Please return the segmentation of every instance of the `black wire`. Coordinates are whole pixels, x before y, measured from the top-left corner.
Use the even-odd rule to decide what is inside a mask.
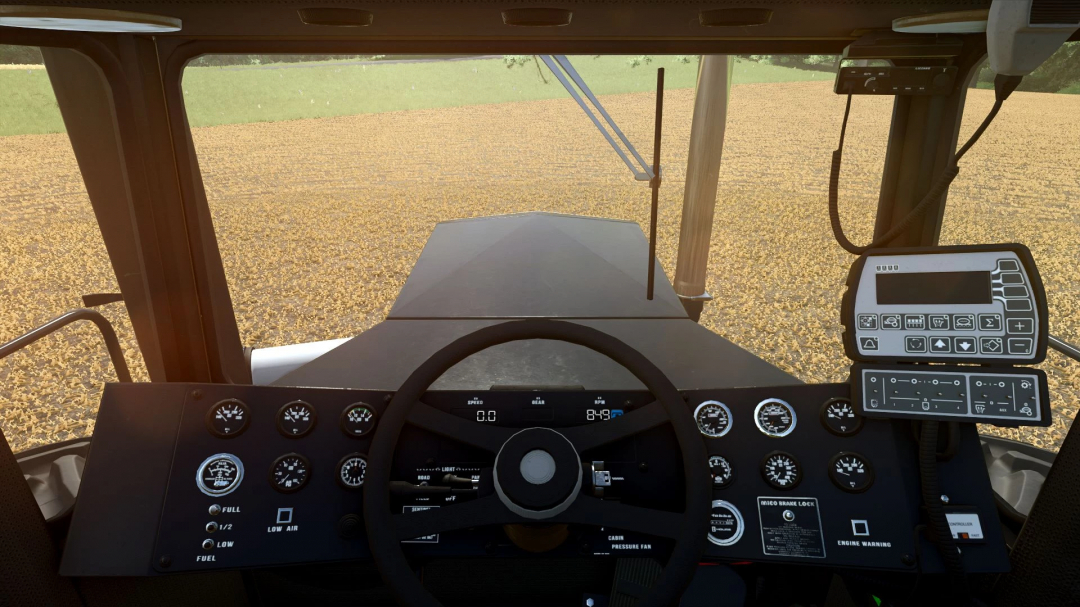
[[[938,180],[919,203],[897,224],[866,246],[857,246],[845,236],[841,223],[838,206],[838,185],[845,134],[853,95],[849,93],[842,126],[838,149],[833,152],[829,188],[829,210],[831,226],[836,240],[844,249],[853,254],[860,255],[868,250],[879,247],[891,241],[901,234],[947,192],[949,186],[959,172],[958,162],[982,135],[999,111],[1007,95],[998,97],[989,113],[967,142],[958,150]]]

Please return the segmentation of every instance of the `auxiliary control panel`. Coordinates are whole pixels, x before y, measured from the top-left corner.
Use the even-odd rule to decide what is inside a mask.
[[[63,575],[146,575],[308,563],[369,557],[362,504],[368,450],[391,394],[359,390],[222,385],[112,384],[106,388],[61,566]],[[916,446],[908,422],[877,419],[851,402],[848,383],[689,391],[683,394],[708,452],[712,488],[712,518],[701,531],[709,538],[705,557],[719,561],[746,560],[938,573],[944,566],[926,539],[914,533],[920,514]],[[666,556],[670,541],[615,528],[577,525],[486,525],[403,541],[407,554],[415,558],[458,556]],[[554,428],[608,423],[654,401],[646,391],[432,391],[421,399],[431,407],[477,424]],[[399,512],[451,507],[491,494],[493,455],[412,426],[405,426],[394,461],[390,493],[392,507]],[[583,453],[583,494],[637,506],[681,512],[685,495],[679,447],[667,424]],[[965,565],[970,572],[1005,572],[1008,562],[974,425],[966,424],[959,431],[956,456],[940,464],[940,478],[954,512],[978,530],[964,539]]]
[[[858,259],[850,271],[842,307],[845,351],[851,359],[866,362],[949,362],[1034,364],[1044,360],[1047,342],[1046,300],[1039,274],[1027,248],[1019,244],[873,250]]]

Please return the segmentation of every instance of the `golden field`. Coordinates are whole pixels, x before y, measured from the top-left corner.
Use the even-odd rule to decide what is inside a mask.
[[[356,335],[384,318],[436,222],[456,218],[536,210],[630,219],[648,225],[648,187],[637,183],[570,99],[198,128],[194,135],[244,345],[260,347]],[[829,82],[736,85],[732,95],[711,251],[709,290],[716,298],[701,319],[708,328],[808,382],[840,381],[848,368],[840,343],[839,302],[851,257],[831,240],[826,204],[829,159],[837,140],[844,99],[832,94]],[[1052,334],[1080,343],[1080,125],[1080,96],[1016,93],[964,162],[950,193],[942,244],[1019,241],[1033,249],[1049,294]],[[0,137],[0,340],[6,340],[78,304],[81,294],[117,290],[66,135]],[[0,424],[15,450],[90,433],[102,383],[114,378],[93,327],[72,327],[0,363]],[[887,98],[856,98],[853,107],[841,184],[842,214],[851,239],[866,243],[871,231],[891,107]],[[658,255],[669,276],[673,275],[694,91],[680,88],[666,94]],[[1052,429],[990,430],[1050,448],[1059,444],[1080,404],[1080,365],[1051,351],[1046,364],[1056,416]],[[653,95],[629,94],[602,98],[605,105],[640,151],[651,152]],[[116,323],[136,376],[146,378],[121,304],[103,308]],[[991,90],[970,92],[961,141],[981,122],[993,99]]]

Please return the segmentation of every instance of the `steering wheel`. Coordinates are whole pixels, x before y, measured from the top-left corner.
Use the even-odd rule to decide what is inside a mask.
[[[538,319],[507,322],[479,329],[448,344],[421,364],[400,387],[384,413],[370,447],[363,498],[365,523],[371,552],[381,575],[401,605],[439,607],[439,603],[414,576],[399,542],[404,540],[482,525],[548,522],[604,526],[676,540],[672,555],[652,591],[638,600],[638,607],[665,607],[676,602],[693,577],[706,542],[711,493],[706,450],[686,404],[670,380],[646,357],[615,337],[586,326],[560,321]],[[558,429],[497,427],[466,420],[421,403],[419,399],[437,379],[458,362],[489,347],[515,340],[546,339],[578,344],[605,355],[634,374],[656,398],[652,403],[602,423]],[[393,459],[401,431],[406,423],[497,455],[494,470],[495,494],[456,504],[405,514],[391,514],[389,485]],[[673,426],[681,452],[685,479],[685,512],[679,513],[606,501],[581,493],[582,478],[581,453],[659,426],[667,422]]]

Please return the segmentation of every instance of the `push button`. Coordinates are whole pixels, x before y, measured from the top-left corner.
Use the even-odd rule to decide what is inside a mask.
[[[862,330],[876,330],[878,327],[878,319],[876,314],[858,314],[858,328]]]
[[[1012,284],[1015,285],[1023,284],[1024,283],[1022,274],[1018,273],[1002,273],[999,278],[1003,284],[1008,285]]]
[[[1005,286],[1003,289],[1003,293],[1004,297],[1028,297],[1028,292],[1027,287],[1023,285],[1015,285],[1013,286]]]
[[[888,330],[898,330],[902,328],[901,319],[901,315],[897,314],[881,314],[881,328]]]
[[[878,351],[878,337],[860,337],[860,349],[863,351]]]
[[[1016,260],[1008,259],[997,260],[997,267],[998,271],[1005,272],[1015,272],[1019,271],[1019,266]]]
[[[925,315],[921,314],[904,314],[904,325],[907,330],[924,330],[926,325],[925,319]]]
[[[1007,333],[1012,334],[1033,334],[1034,330],[1034,320],[1030,318],[1009,318],[1007,321]]]
[[[1002,318],[1000,314],[979,314],[978,318],[979,320],[979,329],[983,331],[998,331],[1002,330]]]
[[[941,331],[942,330],[950,330],[949,314],[932,314],[928,316],[928,328],[931,330]]]
[[[925,353],[927,350],[927,338],[924,336],[906,336],[905,343],[905,351],[909,353]]]
[[[958,336],[953,339],[955,351],[957,353],[977,353],[975,337],[965,336]]]
[[[980,340],[981,351],[983,354],[996,355],[1003,353],[1003,338],[999,337],[982,337]]]
[[[1007,311],[1032,311],[1031,301],[1027,299],[1009,299],[1005,301],[1005,307]]]
[[[1009,353],[1015,355],[1028,355],[1032,353],[1033,341],[1031,338],[1010,338],[1008,341]]]
[[[952,349],[951,345],[952,341],[950,337],[933,337],[930,341],[930,353],[951,353]]]
[[[952,319],[953,329],[959,331],[965,331],[974,330],[975,326],[974,322],[975,318],[973,314],[953,314]]]

